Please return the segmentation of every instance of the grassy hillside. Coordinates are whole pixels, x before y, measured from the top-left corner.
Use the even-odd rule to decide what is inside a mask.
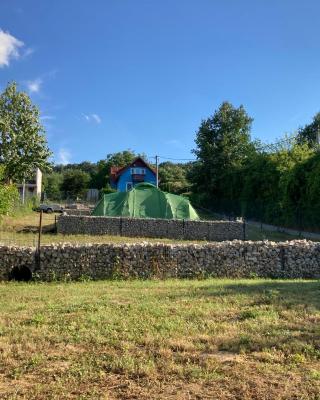
[[[30,284],[0,283],[0,399],[222,399],[319,399],[320,387],[320,282],[313,281],[227,280],[208,280],[204,281],[163,281],[101,282]]]

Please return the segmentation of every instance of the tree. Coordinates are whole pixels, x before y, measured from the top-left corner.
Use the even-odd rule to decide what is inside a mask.
[[[105,160],[100,160],[97,164],[97,172],[93,175],[92,180],[92,187],[99,189],[105,188],[109,184],[110,174],[110,170],[112,166],[123,167],[131,163],[139,155],[130,150],[125,150],[125,151],[108,154]]]
[[[307,157],[299,157],[299,160],[286,175],[286,183],[283,189],[284,195],[284,199],[285,219],[284,223],[291,226],[303,228],[307,230],[319,230],[320,218],[320,153],[315,152]]]
[[[107,154],[106,159],[101,160],[96,163],[86,161],[79,163],[70,164],[64,165],[55,165],[52,170],[60,174],[69,170],[79,170],[88,173],[90,176],[89,188],[95,188],[100,190],[106,188],[107,191],[110,183],[110,171],[112,166],[124,167],[132,162],[139,155],[130,150],[126,150],[120,152]],[[147,159],[142,153],[141,158]]]
[[[159,178],[160,182],[159,185],[161,190],[167,191],[173,193],[180,194],[189,191],[191,185],[187,178],[187,174],[191,167],[191,163],[185,164],[175,164],[171,162],[164,162],[159,165]]]
[[[63,179],[63,175],[60,173],[54,172],[46,176],[44,176],[44,192],[45,192],[48,199],[57,201],[61,200],[62,195],[61,194],[61,187]]]
[[[249,218],[254,218],[260,221],[273,222],[272,218],[274,217],[279,206],[279,181],[281,176],[276,159],[266,152],[262,152],[257,154],[249,159],[245,168],[242,169],[241,178],[240,177],[241,187],[239,198],[241,201],[243,215]]]
[[[243,106],[236,108],[228,102],[223,102],[214,115],[202,121],[195,140],[197,147],[193,152],[197,156],[198,162],[194,164],[195,169],[192,174],[195,191],[206,193],[210,196],[219,196],[227,182],[225,182],[225,176],[244,165],[250,155],[256,151],[254,145],[250,140],[250,132],[252,120],[246,112]]]
[[[306,125],[298,130],[298,143],[303,144],[301,143],[306,143],[311,147],[316,147],[318,144],[318,135],[320,135],[320,112],[318,112],[313,118],[312,122],[311,123]]]
[[[16,83],[11,82],[0,96],[0,161],[5,167],[4,172],[5,178],[10,181],[11,180],[19,181],[33,174],[36,167],[38,167],[42,170],[48,169],[50,165],[47,161],[51,154],[48,148],[46,139],[44,135],[44,129],[40,123],[40,116],[39,109],[32,103],[30,98],[26,93],[18,91]]]
[[[90,179],[90,177],[88,173],[78,170],[67,170],[63,175],[63,180],[61,185],[61,189],[64,194],[65,198],[71,198],[75,199],[79,197],[83,196],[88,186]]]
[[[92,176],[93,174],[97,172],[97,163],[93,163],[88,161],[84,161],[80,163],[60,164],[56,165],[53,167],[53,171],[56,172],[62,173],[64,171],[71,169],[73,170],[76,169],[86,172]]]

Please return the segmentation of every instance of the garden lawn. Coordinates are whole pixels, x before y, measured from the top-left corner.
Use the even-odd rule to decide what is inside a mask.
[[[109,281],[66,283],[0,283],[0,399],[6,399],[207,399],[309,399],[320,399],[320,281],[224,280],[210,279],[201,281],[178,280],[160,281]]]

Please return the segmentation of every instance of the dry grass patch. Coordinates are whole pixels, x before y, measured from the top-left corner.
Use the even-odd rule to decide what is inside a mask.
[[[320,399],[320,283],[316,281],[212,280],[203,281],[155,281],[21,284],[15,283],[0,283],[0,399],[223,399]]]

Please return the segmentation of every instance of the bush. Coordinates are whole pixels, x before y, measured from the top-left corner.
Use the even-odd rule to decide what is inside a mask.
[[[39,198],[36,196],[31,196],[33,197],[28,197],[26,198],[24,203],[23,204],[19,198],[18,201],[15,202],[15,207],[14,214],[17,215],[21,215],[28,214],[32,211],[36,210],[39,207],[40,203]]]
[[[10,184],[6,184],[0,183],[0,215],[7,215],[13,212],[15,205],[18,201],[19,200],[19,196],[18,191],[15,185]]]

